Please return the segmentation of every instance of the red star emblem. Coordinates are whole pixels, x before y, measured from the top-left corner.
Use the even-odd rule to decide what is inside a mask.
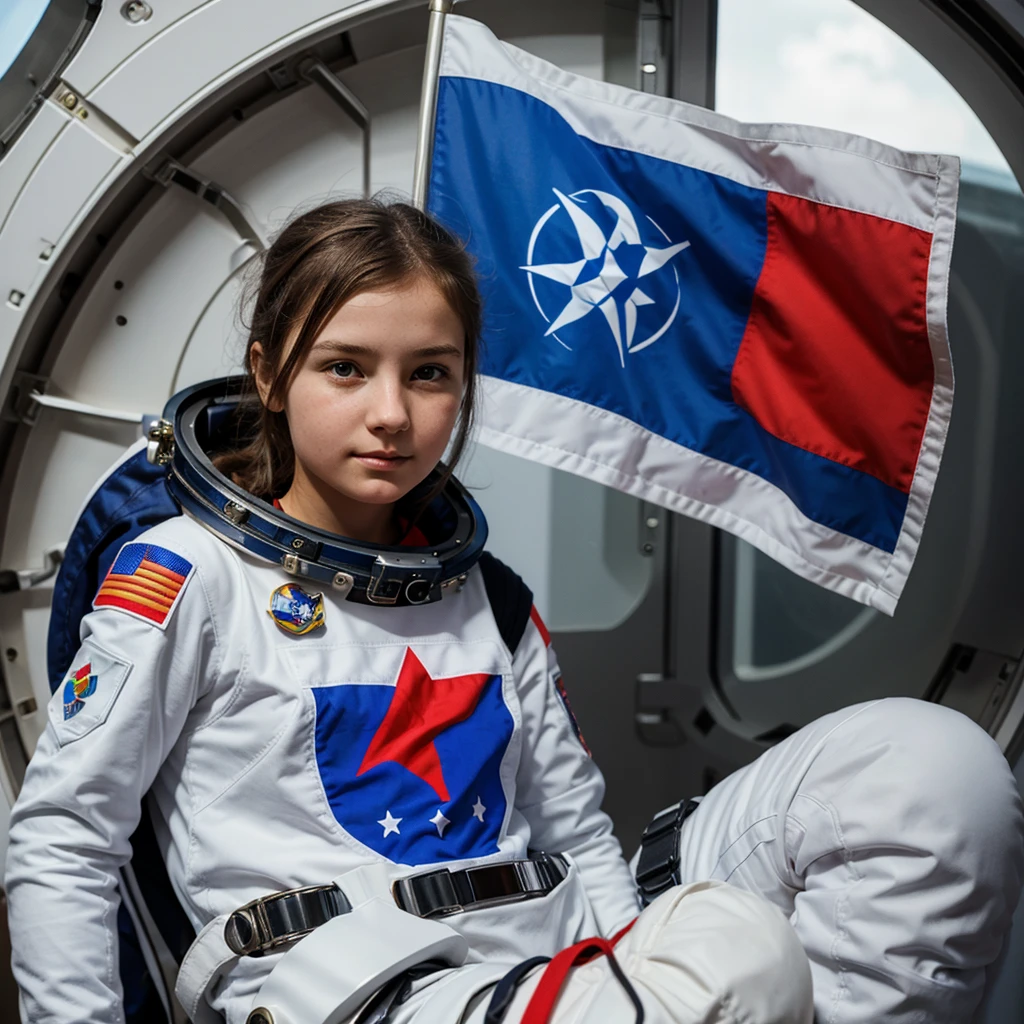
[[[451,726],[468,718],[474,711],[486,684],[493,676],[488,673],[433,679],[411,649],[407,649],[387,712],[371,741],[356,774],[361,775],[383,762],[391,761],[404,767],[432,787],[442,802],[448,802],[450,798],[434,739]]]

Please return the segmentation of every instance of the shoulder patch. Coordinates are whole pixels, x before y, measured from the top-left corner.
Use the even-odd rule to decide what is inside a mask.
[[[572,730],[588,757],[592,757],[591,751],[583,735],[572,708],[561,674],[554,677],[554,684],[556,691],[569,720]]]
[[[55,730],[60,745],[79,739],[105,721],[130,672],[131,662],[110,654],[87,640],[51,700],[48,709],[49,718]]]
[[[174,552],[154,544],[140,543],[129,543],[122,548],[104,579],[94,600],[93,607],[114,607],[159,626],[165,628],[194,571],[192,563]]]

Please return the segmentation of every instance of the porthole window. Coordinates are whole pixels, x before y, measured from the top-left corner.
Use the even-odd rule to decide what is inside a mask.
[[[970,569],[965,551],[984,527],[985,510],[972,522],[965,506],[988,501],[984,475],[977,472],[992,450],[1000,399],[999,364],[1021,326],[1019,303],[1013,315],[1012,283],[1024,268],[1024,198],[1006,160],[978,117],[940,72],[900,36],[850,0],[718,0],[716,108],[745,122],[795,121],[865,135],[904,149],[951,153],[962,157],[962,181],[950,293],[950,337],[958,388],[949,443],[919,558],[895,622],[800,579],[745,543],[724,535],[719,538],[722,641],[719,648],[719,674],[726,686],[820,674],[819,684],[835,686],[842,674],[833,658],[857,642],[863,655],[876,632],[886,643],[913,642],[910,621],[948,621]],[[940,533],[946,550],[936,550]]]

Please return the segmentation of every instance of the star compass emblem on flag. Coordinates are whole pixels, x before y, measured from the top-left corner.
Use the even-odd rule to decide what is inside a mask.
[[[691,244],[687,241],[675,243],[649,215],[644,218],[660,234],[663,245],[646,244],[633,211],[621,198],[604,191],[586,188],[567,195],[553,188],[557,201],[537,221],[530,238],[526,265],[519,268],[528,274],[532,297],[540,313],[549,324],[545,334],[572,350],[557,332],[598,310],[603,314],[615,343],[621,367],[625,367],[625,355],[636,353],[655,343],[669,330],[679,311],[681,300],[680,276],[670,261]],[[580,257],[567,262],[535,262],[546,228],[566,218],[577,236]],[[552,318],[538,294],[536,276],[569,288],[562,307]],[[672,306],[666,314],[660,310],[662,296],[667,296]],[[671,283],[658,279],[671,272]],[[654,235],[648,227],[644,234]]]

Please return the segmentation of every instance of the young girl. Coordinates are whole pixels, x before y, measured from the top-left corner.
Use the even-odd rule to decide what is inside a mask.
[[[12,818],[7,880],[15,968],[27,1021],[120,1021],[122,1017],[116,943],[117,879],[148,791],[170,879],[198,935],[178,988],[192,1020],[312,1022],[312,990],[327,988],[348,1020],[370,998],[359,1019],[426,1022],[495,1021],[544,1020],[558,984],[515,965],[636,924],[607,955],[568,973],[551,1020],[633,1021],[690,1021],[809,1022],[813,1014],[808,949],[820,1020],[963,1019],[977,1002],[1021,883],[1020,814],[1013,782],[992,742],[965,719],[929,705],[922,716],[898,700],[844,712],[810,726],[716,788],[684,824],[673,884],[640,914],[634,881],[601,806],[603,779],[574,731],[546,630],[535,612],[510,631],[501,593],[521,594],[509,572],[486,558],[455,577],[388,589],[386,571],[451,549],[456,487],[439,461],[448,444],[454,466],[471,427],[481,310],[471,266],[461,246],[428,217],[407,205],[354,200],[314,209],[286,227],[265,257],[246,356],[258,428],[247,447],[217,456],[220,468],[255,499],[210,528],[185,515],[164,522],[122,548],[82,625],[82,645],[59,689]],[[224,540],[246,509],[272,520],[303,558],[268,560]],[[360,581],[340,572],[328,587],[310,582],[323,546],[375,552],[382,576]],[[933,753],[947,743],[961,752],[959,772]],[[796,930],[762,898],[722,880],[764,893],[793,917]],[[407,976],[405,967],[441,955],[442,960]],[[944,789],[942,802],[923,796],[935,779]]]

